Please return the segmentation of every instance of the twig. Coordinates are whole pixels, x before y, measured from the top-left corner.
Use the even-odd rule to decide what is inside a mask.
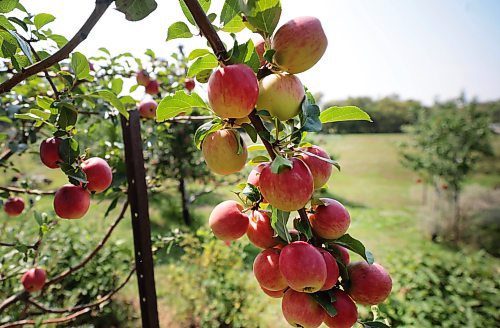
[[[0,313],[1,313],[7,308],[18,301],[23,299],[27,299],[29,295],[29,293],[25,291],[23,291],[15,294],[4,300],[0,305]]]
[[[15,193],[37,195],[52,195],[56,193],[56,191],[54,190],[45,191],[34,189],[27,189],[15,187],[7,186],[0,186],[0,190]]]
[[[9,323],[0,326],[0,328],[7,328],[23,326],[27,325],[48,324],[61,324],[66,323],[72,321],[78,317],[87,313],[90,312],[90,308],[85,308],[85,309],[67,316],[58,318],[48,319],[44,320],[40,322],[35,320],[22,320]]]
[[[96,0],[95,8],[86,21],[72,39],[59,50],[52,55],[41,61],[27,67],[19,73],[15,74],[8,80],[0,84],[0,94],[10,91],[15,86],[29,77],[38,73],[52,66],[62,60],[68,57],[71,52],[82,42],[86,39],[88,35],[93,28],[113,1],[114,0]]]
[[[60,281],[69,275],[85,266],[99,251],[105,244],[118,224],[123,218],[128,207],[128,201],[125,202],[119,215],[115,221],[108,229],[108,230],[103,238],[93,251],[87,255],[80,263],[71,267],[62,273],[48,281],[43,288],[45,289],[52,284],[56,283]]]

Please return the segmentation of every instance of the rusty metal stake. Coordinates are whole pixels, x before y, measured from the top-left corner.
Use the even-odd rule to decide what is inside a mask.
[[[155,287],[154,269],[151,242],[151,233],[148,206],[148,197],[147,186],[145,178],[145,172],[140,125],[140,116],[138,110],[130,111],[129,121],[121,116],[122,131],[125,148],[125,158],[127,171],[128,187],[128,197],[130,205],[134,242],[136,269],[141,309],[142,327],[153,328],[159,328],[159,323],[157,305],[157,299]]]

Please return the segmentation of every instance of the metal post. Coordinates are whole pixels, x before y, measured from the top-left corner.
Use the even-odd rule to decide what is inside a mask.
[[[148,195],[145,177],[145,172],[140,125],[140,116],[138,110],[130,111],[129,121],[121,116],[122,131],[125,148],[125,156],[127,172],[128,186],[128,195],[131,211],[137,277],[141,309],[142,326],[149,328],[158,328],[159,325],[155,284],[153,260],[151,242],[151,234],[148,207]]]

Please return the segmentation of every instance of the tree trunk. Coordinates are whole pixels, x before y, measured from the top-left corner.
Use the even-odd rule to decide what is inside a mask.
[[[181,175],[178,180],[179,184],[179,190],[181,194],[182,214],[183,219],[184,223],[188,226],[192,225],[191,217],[189,211],[187,195],[185,184],[185,180],[182,174]]]

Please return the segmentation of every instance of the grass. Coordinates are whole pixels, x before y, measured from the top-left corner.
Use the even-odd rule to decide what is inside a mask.
[[[399,134],[363,134],[332,136],[322,135],[313,137],[311,141],[325,148],[341,165],[341,172],[335,171],[328,184],[328,192],[347,204],[352,218],[352,223],[349,233],[355,237],[364,241],[365,245],[374,253],[378,262],[384,263],[388,252],[401,248],[414,249],[421,247],[439,247],[432,243],[424,236],[419,223],[419,210],[421,203],[422,185],[416,183],[417,176],[400,165],[397,146],[406,136]],[[168,203],[179,204],[176,194],[156,196],[150,203],[153,234],[164,234],[174,227],[182,227],[178,213],[172,211]],[[480,163],[479,169],[467,182],[467,188],[491,188],[500,186],[500,137],[496,136],[494,142],[496,156]],[[90,211],[83,220],[59,220],[60,229],[74,224],[93,231],[95,236],[101,235],[118,213],[120,205],[105,220],[102,216],[110,201],[99,202],[94,197]],[[30,177],[39,176],[51,179],[52,183],[42,187],[46,189],[53,189],[65,183],[65,176],[58,170],[49,170],[39,165],[35,154],[26,154],[13,159],[16,167],[20,172],[28,172]],[[228,197],[235,198],[230,193],[232,187],[224,187],[216,192],[202,197],[192,211],[197,221],[201,224],[208,218],[208,214],[215,203]],[[161,278],[165,270],[163,259],[156,267],[156,280],[163,323],[175,327],[172,323],[172,309],[164,308],[167,300],[163,298],[169,286],[164,284]],[[8,224],[18,225],[20,229],[34,229],[36,225],[31,210],[18,218],[6,218],[4,214],[0,214],[0,220]],[[128,215],[111,238],[128,240],[132,248],[130,219]],[[46,211],[53,215],[51,197],[42,197],[35,206],[37,211]],[[136,294],[136,285],[133,281],[120,296],[132,300]],[[0,176],[0,185],[8,185],[12,176],[11,172]],[[280,316],[279,302],[273,302],[274,310],[274,317]]]

